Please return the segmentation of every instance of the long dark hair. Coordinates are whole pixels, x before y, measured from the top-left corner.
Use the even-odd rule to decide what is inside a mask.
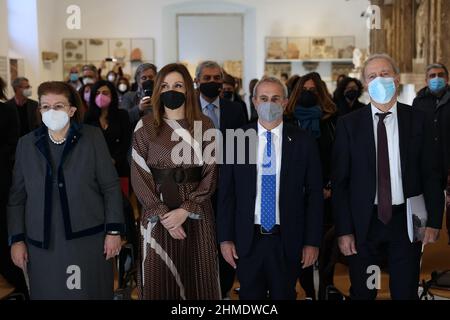
[[[286,111],[287,114],[293,114],[298,98],[303,91],[304,84],[311,79],[314,83],[316,88],[319,105],[324,115],[322,119],[327,119],[336,113],[337,109],[321,79],[320,74],[313,72],[301,77],[290,96]]]
[[[344,93],[346,88],[349,83],[353,82],[357,85],[359,94],[358,98],[362,95],[363,91],[363,87],[362,83],[358,79],[349,77],[347,77],[340,81],[338,86],[335,92],[334,98],[336,103],[341,102],[339,101],[344,100]]]
[[[158,134],[163,122],[163,116],[165,112],[164,106],[161,100],[162,85],[167,75],[173,72],[176,72],[182,75],[186,90],[185,117],[189,125],[189,130],[192,134],[194,126],[194,122],[202,119],[202,114],[199,107],[196,93],[193,86],[193,81],[187,69],[184,65],[177,63],[167,65],[161,69],[156,78],[153,96],[152,98],[154,125]]]
[[[5,81],[0,77],[0,101],[3,100],[7,100],[6,93],[5,94],[6,89],[6,85],[7,86]]]
[[[104,86],[108,87],[111,93],[111,103],[108,109],[108,121],[115,118],[119,112],[118,101],[118,96],[114,85],[108,81],[104,80],[99,80],[101,81],[96,82],[91,89],[90,101],[89,102],[88,110],[85,116],[85,122],[91,124],[97,124],[99,120],[101,112],[99,107],[96,102],[97,91]]]

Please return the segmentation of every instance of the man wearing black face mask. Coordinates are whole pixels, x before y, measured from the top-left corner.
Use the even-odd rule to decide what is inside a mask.
[[[132,124],[133,129],[141,117],[151,112],[151,97],[153,90],[153,80],[156,76],[157,72],[157,68],[155,65],[148,63],[144,63],[137,68],[135,75],[135,81],[138,85],[137,91],[131,91],[124,94],[120,104],[120,108],[128,111],[131,124]]]
[[[358,100],[361,95],[363,91],[363,87],[361,82],[357,79],[348,77],[340,81],[338,86],[335,92],[334,102],[336,103],[338,111],[337,114],[338,117],[342,116],[366,106]]]
[[[226,146],[225,134],[227,129],[237,129],[245,125],[248,121],[241,107],[238,103],[233,102],[220,98],[224,79],[222,68],[215,61],[206,61],[199,64],[196,70],[196,77],[195,82],[199,92],[199,99],[202,112],[212,120],[216,128],[222,132],[224,138],[222,144]],[[235,274],[234,270],[225,261],[221,255],[219,261],[220,281],[223,299],[227,296],[233,285]],[[212,197],[212,202],[214,210],[217,214],[217,197],[215,193]]]
[[[227,129],[236,129],[246,124],[247,120],[240,105],[220,98],[220,94],[222,90],[224,79],[222,68],[215,62],[211,61],[204,61],[197,68],[195,81],[199,90],[200,102],[201,107],[204,114],[211,118],[216,127],[223,132]]]

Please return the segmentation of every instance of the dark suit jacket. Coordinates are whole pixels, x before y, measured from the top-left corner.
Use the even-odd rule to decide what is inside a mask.
[[[303,246],[307,245],[319,247],[321,242],[323,217],[323,192],[319,153],[316,143],[312,137],[302,130],[288,124],[284,124],[283,129],[282,154],[279,207],[280,215],[281,236],[285,253],[288,258],[294,260],[299,260]],[[218,191],[219,197],[217,224],[219,242],[232,241],[236,244],[238,256],[247,256],[251,250],[254,233],[254,218],[257,176],[257,164],[250,164],[249,160],[252,152],[255,158],[256,146],[251,146],[247,138],[245,149],[247,159],[245,164],[225,164],[221,166]],[[257,130],[257,123],[253,123],[244,127],[245,130]]]
[[[355,234],[357,241],[364,242],[366,238],[373,212],[377,181],[376,154],[371,106],[368,105],[343,117],[338,120],[335,143],[333,152],[332,175],[332,190],[333,212],[335,216],[336,230],[338,236],[350,234]],[[440,228],[442,223],[443,205],[443,194],[439,184],[439,174],[433,152],[430,124],[426,119],[423,113],[399,102],[397,108],[400,152],[403,190],[405,199],[417,195],[424,194],[428,215],[428,227]]]
[[[26,115],[27,113],[28,131],[23,128],[20,128],[19,131],[21,133],[20,137],[32,131],[40,126],[40,119],[38,115],[38,102],[34,100],[28,98],[25,105],[23,105],[27,108]],[[17,106],[15,98],[13,98],[6,102],[7,106],[8,105],[15,108],[17,111],[19,107]],[[17,115],[19,120],[19,124],[24,127],[24,124],[20,123],[20,122],[19,112]]]
[[[246,114],[244,114],[242,106],[238,103],[229,101],[224,99],[220,99],[220,130],[225,134],[225,129],[235,129],[240,128],[247,124]]]
[[[17,148],[12,187],[11,186],[8,208],[8,226],[10,238],[10,243],[26,240],[35,246],[47,249],[49,245],[51,222],[52,210],[53,179],[55,175],[60,189],[60,198],[65,230],[66,239],[69,240],[107,231],[124,231],[124,222],[121,191],[119,180],[104,139],[100,129],[87,125],[80,126],[74,122],[70,128],[64,149],[61,162],[58,166],[58,172],[53,172],[47,138],[48,134],[47,128],[43,126],[20,139]]]

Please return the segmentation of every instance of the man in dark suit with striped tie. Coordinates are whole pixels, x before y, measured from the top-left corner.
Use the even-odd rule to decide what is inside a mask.
[[[323,194],[320,162],[318,150],[315,140],[302,130],[283,122],[283,114],[287,101],[287,88],[277,78],[264,78],[255,87],[254,101],[259,117],[259,121],[244,127],[242,132],[250,139],[234,139],[235,144],[244,143],[235,147],[234,158],[221,166],[219,175],[217,227],[222,256],[237,272],[241,287],[239,296],[241,300],[265,300],[268,292],[271,299],[296,299],[295,288],[299,263],[305,268],[311,266],[317,259],[322,232],[323,212]]]
[[[336,231],[341,252],[348,257],[351,283],[351,298],[367,300],[376,298],[377,292],[376,282],[371,281],[373,266],[379,266],[382,259],[387,258],[390,278],[390,292],[393,299],[417,299],[420,268],[420,256],[422,246],[436,241],[442,223],[443,205],[443,194],[439,184],[439,174],[436,165],[429,122],[423,113],[397,101],[400,75],[398,68],[392,58],[384,54],[370,56],[366,62],[362,71],[364,84],[368,89],[371,101],[369,105],[341,118],[338,123],[333,154],[332,168],[333,212],[335,216]],[[411,243],[407,230],[407,198],[423,195],[428,215],[428,219],[423,242]]]
[[[204,61],[199,64],[196,70],[195,80],[198,90],[199,102],[202,112],[212,120],[216,128],[220,130],[223,136],[222,145],[226,145],[226,130],[231,129],[237,129],[245,125],[248,121],[247,116],[240,104],[220,98],[224,79],[224,73],[221,67],[215,61]],[[227,298],[234,282],[235,276],[234,270],[220,256],[219,261],[220,280],[222,295],[223,298]],[[213,194],[212,199],[214,210],[217,214],[217,194]]]

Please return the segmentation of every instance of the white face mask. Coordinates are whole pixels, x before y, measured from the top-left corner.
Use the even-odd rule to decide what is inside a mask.
[[[115,80],[115,76],[113,75],[109,75],[108,78],[109,83],[110,82],[114,82]]]
[[[124,92],[127,91],[128,87],[126,84],[122,83],[123,84],[119,84],[118,89],[120,92]]]
[[[42,114],[42,119],[44,123],[47,127],[48,128],[53,131],[58,131],[62,129],[66,126],[69,121],[69,117],[67,113],[63,111],[56,111],[52,109],[48,111],[47,111]]]
[[[23,95],[28,98],[29,97],[32,95],[32,89],[30,88],[25,89],[23,91]]]

